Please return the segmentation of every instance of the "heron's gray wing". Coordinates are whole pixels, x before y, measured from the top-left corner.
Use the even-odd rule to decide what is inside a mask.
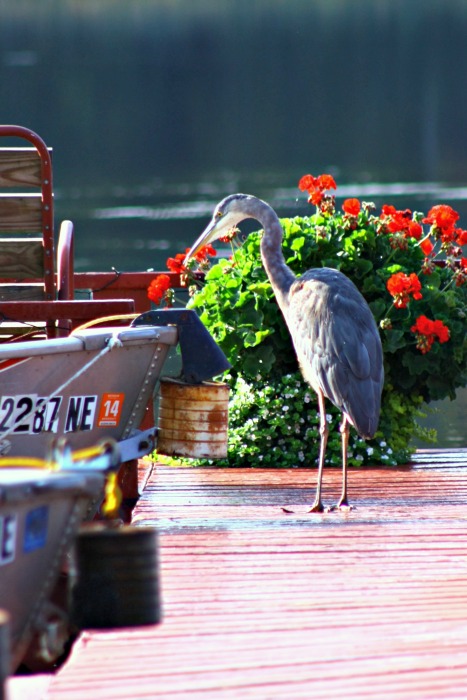
[[[353,283],[338,271],[323,268],[308,272],[294,283],[290,290],[286,321],[289,327],[302,371],[305,377],[315,389],[319,388],[338,408],[347,414],[359,433],[366,437],[372,436],[376,430],[379,418],[380,400],[383,378],[381,343],[374,319],[366,302]]]

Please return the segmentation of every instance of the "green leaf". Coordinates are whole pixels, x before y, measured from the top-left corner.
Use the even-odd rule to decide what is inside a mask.
[[[400,330],[390,329],[385,331],[384,332],[384,342],[385,350],[390,353],[394,353],[405,346],[404,331]]]
[[[354,261],[354,266],[356,273],[357,279],[361,279],[366,276],[372,271],[373,267],[373,263],[370,259],[359,258]]]

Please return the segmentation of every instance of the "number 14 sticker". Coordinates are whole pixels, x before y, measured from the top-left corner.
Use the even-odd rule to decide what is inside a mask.
[[[120,420],[124,399],[124,393],[105,393],[103,394],[98,416],[98,427],[114,427],[118,426]]]

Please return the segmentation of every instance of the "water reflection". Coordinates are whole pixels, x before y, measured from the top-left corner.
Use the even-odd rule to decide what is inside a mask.
[[[192,243],[207,223],[217,202],[226,195],[238,192],[252,193],[268,201],[282,217],[310,214],[311,210],[304,195],[298,191],[296,184],[302,172],[285,173],[227,173],[192,181],[172,182],[159,180],[132,187],[92,188],[88,190],[59,190],[56,203],[58,218],[72,218],[76,229],[76,266],[78,270],[107,270],[113,267],[123,270],[164,269],[167,257],[184,250]],[[338,182],[337,203],[349,196],[376,203],[377,208],[388,202],[399,208],[407,208],[426,212],[433,204],[448,202],[461,214],[460,225],[467,225],[467,187],[448,187],[435,183],[347,183],[342,185]]]
[[[446,400],[434,402],[425,408],[427,414],[426,418],[418,420],[421,425],[428,428],[436,428],[438,435],[438,441],[435,447],[467,447],[466,415],[467,417],[467,388],[462,388],[457,391],[457,395],[455,401]],[[426,444],[418,441],[414,444],[419,447],[426,446]]]

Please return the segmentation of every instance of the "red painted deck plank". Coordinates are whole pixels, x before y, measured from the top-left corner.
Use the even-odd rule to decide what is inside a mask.
[[[180,469],[155,466],[149,474],[146,486],[133,514],[135,523],[156,525],[161,534],[161,568],[164,620],[158,627],[83,633],[65,666],[53,678],[45,697],[54,700],[166,698],[170,700],[192,699],[347,698],[446,699],[467,697],[467,450],[419,453],[416,464],[407,468],[351,470],[350,496],[357,509],[347,513],[285,515],[281,504],[303,505],[310,501],[316,477],[314,470]],[[339,493],[340,471],[329,469],[325,473],[325,502],[332,502]]]

